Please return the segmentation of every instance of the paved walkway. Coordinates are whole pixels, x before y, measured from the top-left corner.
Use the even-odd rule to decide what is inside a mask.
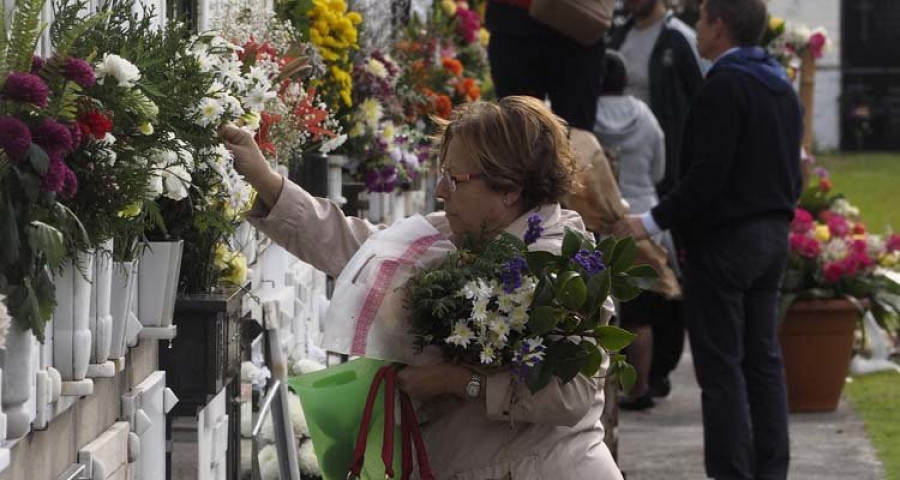
[[[700,392],[695,380],[690,355],[685,355],[673,377],[674,390],[669,398],[658,401],[656,407],[646,412],[621,412],[619,435],[619,461],[627,480],[695,480],[704,478],[702,428],[700,408]],[[830,479],[885,480],[883,469],[864,431],[862,422],[847,403],[842,401],[837,412],[791,415],[792,460],[789,480],[821,480]]]

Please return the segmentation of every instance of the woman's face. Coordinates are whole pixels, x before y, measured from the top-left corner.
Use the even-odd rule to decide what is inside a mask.
[[[520,192],[494,192],[482,177],[457,182],[454,190],[452,182],[439,178],[435,194],[437,199],[443,201],[446,214],[451,229],[456,236],[468,234],[475,235],[487,234],[492,236],[503,229],[519,216]],[[458,176],[464,174],[473,174],[484,175],[479,170],[476,163],[468,156],[460,141],[453,139],[449,143],[442,165],[442,173]]]

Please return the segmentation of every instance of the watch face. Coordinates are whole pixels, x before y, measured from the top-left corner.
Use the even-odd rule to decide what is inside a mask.
[[[474,381],[470,381],[467,386],[467,396],[471,398],[475,398],[479,396],[480,392],[480,384]]]

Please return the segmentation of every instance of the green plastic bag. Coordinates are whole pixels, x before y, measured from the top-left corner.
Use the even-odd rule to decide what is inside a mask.
[[[295,393],[299,395],[324,480],[346,480],[353,458],[353,453],[368,392],[375,375],[381,367],[386,366],[390,362],[361,358],[320,371],[289,379],[287,383]],[[385,469],[381,457],[384,427],[384,388],[382,385],[376,400],[366,448],[365,459],[361,477],[365,479],[385,479]],[[401,468],[401,431],[395,424],[394,472],[399,472]]]

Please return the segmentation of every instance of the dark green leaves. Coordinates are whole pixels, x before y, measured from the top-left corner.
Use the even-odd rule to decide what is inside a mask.
[[[524,253],[524,256],[528,265],[529,269],[533,274],[538,275],[545,273],[545,270],[548,266],[557,264],[557,256],[549,252],[543,251],[530,251]]]
[[[11,264],[16,262],[19,256],[20,243],[18,227],[16,221],[16,215],[11,203],[7,201],[3,201],[2,205],[0,205],[0,246],[0,258],[6,264]]]
[[[556,308],[549,306],[541,306],[533,309],[530,316],[528,326],[531,334],[537,336],[543,335],[553,330],[559,322],[560,318],[560,311]]]
[[[595,331],[595,335],[600,345],[608,351],[620,351],[632,343],[636,335],[618,327],[609,325],[599,326]]]
[[[607,263],[609,268],[611,268],[614,274],[623,272],[632,266],[634,262],[637,250],[635,240],[631,237],[627,237],[618,241],[615,245]]]
[[[561,253],[561,255],[565,260],[570,258],[581,249],[582,243],[582,238],[575,232],[567,228],[565,232]]]
[[[532,394],[535,394],[549,384],[553,377],[554,372],[552,366],[545,362],[539,364],[534,367],[529,369],[525,378],[525,382]]]
[[[55,228],[42,222],[36,220],[31,222],[27,230],[28,242],[30,247],[34,253],[43,253],[46,257],[48,265],[52,270],[59,267],[64,257],[65,251],[62,233]]]
[[[555,295],[557,300],[566,308],[572,310],[579,310],[585,302],[587,298],[587,289],[583,277],[578,273],[574,271],[566,271],[561,274],[557,280]]]
[[[31,165],[38,174],[42,177],[47,174],[49,167],[49,157],[45,151],[35,144],[31,144],[26,155]]]

